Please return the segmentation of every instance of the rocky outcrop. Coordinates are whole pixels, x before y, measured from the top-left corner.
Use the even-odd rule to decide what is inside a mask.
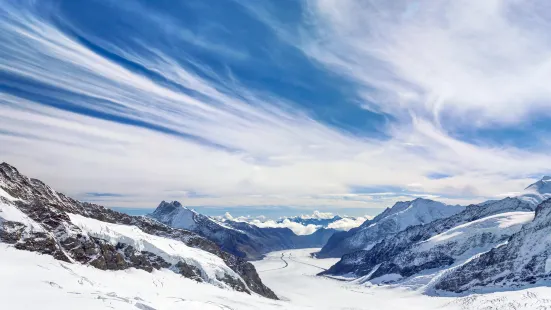
[[[172,265],[157,255],[144,251],[138,251],[125,243],[114,244],[88,235],[70,221],[69,214],[74,214],[108,223],[135,226],[147,234],[177,240],[187,245],[213,254],[221,258],[227,266],[236,273],[239,277],[222,276],[219,280],[237,290],[249,293],[251,291],[269,298],[277,299],[276,295],[262,283],[254,267],[246,261],[223,251],[214,243],[188,230],[173,228],[146,217],[129,216],[94,204],[80,202],[55,191],[41,181],[23,176],[12,166],[2,162],[0,166],[0,195],[0,203],[6,212],[21,214],[16,216],[20,221],[0,216],[0,241],[12,244],[19,249],[33,251],[54,256],[57,259],[69,262],[87,264],[103,270],[119,270],[132,267],[149,271],[161,268],[169,268],[187,277],[195,279],[205,279],[197,269],[184,261]]]

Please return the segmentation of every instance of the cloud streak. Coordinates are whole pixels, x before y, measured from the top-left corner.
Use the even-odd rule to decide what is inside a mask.
[[[0,77],[3,82],[0,95],[0,145],[0,158],[21,168],[24,173],[43,179],[58,189],[86,200],[88,193],[118,193],[114,196],[92,197],[110,206],[152,207],[164,199],[179,199],[194,206],[257,206],[284,205],[298,208],[327,207],[385,207],[417,195],[433,195],[448,203],[466,203],[518,190],[533,182],[532,176],[549,171],[550,156],[543,150],[526,150],[513,147],[480,145],[456,138],[450,132],[467,124],[479,127],[523,122],[548,107],[548,88],[542,84],[548,76],[546,40],[540,40],[546,23],[536,18],[527,25],[527,16],[535,16],[537,1],[519,12],[520,16],[510,16],[515,3],[490,1],[478,5],[469,16],[471,6],[447,1],[430,8],[408,1],[394,3],[320,0],[304,3],[308,11],[303,22],[310,25],[301,38],[289,36],[284,42],[296,46],[314,61],[356,85],[356,94],[364,108],[392,116],[394,121],[379,129],[387,134],[385,139],[366,138],[316,119],[307,110],[276,91],[254,88],[230,70],[218,71],[183,52],[173,54],[174,47],[195,42],[213,54],[223,47],[193,37],[178,38],[173,35],[180,25],[155,11],[139,19],[159,33],[174,39],[170,46],[152,45],[138,37],[126,42],[98,38],[61,14],[47,2],[23,1],[2,6],[0,13],[5,17],[0,25]],[[392,195],[354,194],[353,188],[384,186],[400,189]],[[246,59],[246,52],[239,50],[241,58],[231,53],[223,57]],[[288,36],[286,29],[279,29],[279,35]],[[266,19],[267,26],[281,28]],[[527,34],[528,26],[536,31]]]

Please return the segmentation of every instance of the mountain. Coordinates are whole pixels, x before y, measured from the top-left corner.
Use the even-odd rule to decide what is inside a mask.
[[[3,162],[0,166],[0,242],[7,243],[18,249],[49,255],[58,260],[74,264],[89,265],[101,270],[123,270],[134,268],[150,272],[161,269],[170,270],[185,277],[217,286],[247,293],[256,293],[269,298],[277,299],[276,295],[262,283],[253,265],[242,259],[223,251],[214,243],[188,230],[172,228],[146,217],[135,217],[110,210],[98,205],[78,201],[57,192],[39,180],[27,178],[10,165]]]
[[[536,205],[551,197],[551,176],[544,176],[542,179],[532,184],[525,189],[520,196],[520,198],[530,202],[530,203]]]
[[[441,218],[424,225],[411,226],[401,232],[386,238],[368,250],[363,250],[348,254],[343,256],[340,261],[324,273],[328,275],[338,275],[353,274],[358,277],[364,277],[365,281],[391,274],[406,277],[426,269],[439,268],[449,266],[454,263],[457,257],[471,249],[465,249],[465,245],[487,247],[507,238],[501,235],[500,220],[492,219],[493,215],[515,212],[532,212],[536,206],[520,198],[506,198],[498,201],[491,201],[476,205],[471,205],[461,212],[446,218]],[[479,228],[487,224],[498,224],[485,233],[469,232],[472,238],[459,242],[460,240],[450,240],[450,244],[433,243],[434,249],[422,248],[419,244],[434,237],[440,235],[445,241],[445,236],[457,236],[465,226],[460,226],[471,223],[465,227],[477,228],[475,221],[481,220]],[[507,233],[512,234],[515,229],[521,229],[518,225],[514,225],[515,221],[526,221],[529,215],[516,214],[518,217],[513,216],[512,223],[508,226],[515,226]]]
[[[320,258],[337,257],[341,257],[346,254],[361,250],[368,250],[382,240],[397,233],[402,231],[411,226],[429,223],[437,219],[445,218],[462,211],[465,208],[461,206],[449,206],[442,203],[426,199],[419,198],[412,201],[398,202],[392,207],[387,209],[372,220],[367,221],[357,228],[352,229],[347,232],[341,232],[334,234],[316,256]]]
[[[309,235],[296,235],[292,230],[285,228],[258,227],[252,224],[228,220],[222,221],[206,216],[183,206],[178,201],[168,202],[162,201],[154,212],[147,216],[169,226],[177,228],[181,228],[190,230],[208,239],[213,241],[224,250],[237,256],[252,260],[261,259],[265,253],[279,250],[305,248],[312,248],[319,247],[326,243],[335,230],[322,228]]]
[[[516,287],[551,279],[551,238],[551,198],[542,203],[536,208],[534,221],[523,226],[521,230],[511,236],[507,242],[488,251],[445,274],[435,285],[435,289],[456,292],[470,291],[484,287],[486,289],[495,289]]]
[[[330,224],[338,221],[344,219],[341,216],[328,213],[323,213],[318,211],[314,211],[313,215],[305,215],[290,217],[286,217],[282,218],[277,221],[278,223],[282,223],[286,220],[306,226],[311,225],[319,226],[327,228]],[[351,218],[354,219],[356,218]]]

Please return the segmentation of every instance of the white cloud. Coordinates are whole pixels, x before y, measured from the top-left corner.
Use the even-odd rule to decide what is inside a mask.
[[[312,213],[314,214],[308,215],[309,214],[304,215],[304,214],[300,216],[300,218],[305,219],[331,219],[336,216],[333,213],[329,212],[321,212],[317,210],[316,210]]]
[[[334,222],[328,225],[328,228],[330,228],[338,230],[347,231],[351,229],[359,226],[365,222],[367,220],[372,218],[367,216],[366,217],[348,218],[344,218],[340,220]]]
[[[532,1],[528,3],[514,0],[496,0],[482,1],[468,0],[420,1],[400,0],[396,1],[358,0],[309,0],[310,23],[316,25],[314,37],[305,36],[301,42],[308,42],[301,46],[305,51],[332,69],[351,77],[367,87],[361,94],[366,99],[365,106],[370,109],[385,112],[402,117],[407,117],[412,113],[438,121],[443,112],[454,116],[446,121],[477,127],[520,122],[531,116],[549,112],[551,91],[544,81],[551,79],[550,12],[546,1]]]
[[[298,235],[308,235],[313,233],[324,226],[311,224],[305,225],[292,221],[287,217],[283,217],[278,221],[268,219],[263,215],[252,218],[249,216],[242,216],[235,218],[228,211],[222,218],[228,220],[240,222],[245,222],[260,227],[284,228],[288,228]],[[353,218],[351,217],[343,216],[343,218],[327,225],[328,228],[344,231],[347,231],[355,227],[357,227],[367,220],[373,218],[370,216],[366,216]],[[331,219],[336,216],[330,212],[320,212],[316,210],[312,215],[304,215],[298,216],[302,219],[317,219],[321,220],[326,219]]]
[[[280,205],[313,208],[323,206],[360,208],[389,206],[395,201],[408,199],[408,195],[348,194],[352,186],[389,186],[406,189],[408,184],[422,183],[422,190],[436,196],[466,196],[459,199],[441,199],[448,203],[464,203],[522,189],[533,181],[527,177],[549,170],[550,153],[471,144],[451,137],[446,126],[460,126],[461,119],[469,119],[475,127],[494,122],[514,122],[547,105],[548,87],[541,86],[549,77],[545,40],[537,42],[544,29],[536,19],[533,33],[527,33],[523,22],[517,25],[502,11],[513,2],[470,3],[477,7],[444,1],[433,10],[418,9],[414,19],[394,20],[405,13],[406,2],[398,2],[391,7],[376,7],[384,14],[374,15],[373,10],[351,0],[311,2],[318,29],[327,29],[325,41],[311,41],[301,48],[333,70],[351,77],[365,87],[361,94],[372,99],[368,108],[389,113],[401,121],[385,129],[390,139],[384,141],[357,137],[318,122],[296,109],[290,112],[288,103],[273,94],[265,94],[246,89],[234,80],[212,81],[200,78],[160,51],[144,46],[152,58],[114,49],[123,56],[181,86],[196,91],[196,96],[163,85],[102,57],[56,29],[40,16],[17,11],[8,3],[0,9],[5,19],[0,25],[1,38],[10,44],[0,45],[0,70],[29,78],[51,86],[53,91],[41,90],[40,95],[109,116],[107,120],[80,115],[43,105],[33,100],[0,93],[0,159],[16,166],[29,176],[40,178],[58,189],[78,197],[87,192],[117,193],[122,196],[95,198],[99,202],[111,206],[152,207],[164,199],[183,200],[186,205],[219,206],[257,206]],[[452,124],[440,124],[439,115],[452,110],[458,117]],[[115,118],[148,125],[140,127],[122,124],[109,120]],[[425,176],[436,171],[451,176],[443,179],[430,179]],[[534,4],[529,4],[521,13],[528,14]],[[313,228],[294,228],[302,233]],[[202,196],[185,195],[195,191]],[[384,29],[385,36],[376,35]]]

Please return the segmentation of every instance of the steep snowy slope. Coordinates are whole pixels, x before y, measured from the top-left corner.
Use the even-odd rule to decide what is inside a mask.
[[[526,201],[518,198],[507,198],[499,201],[491,201],[478,205],[470,205],[463,211],[447,218],[439,219],[424,225],[411,226],[405,230],[383,240],[368,250],[364,250],[344,255],[340,261],[323,274],[338,275],[352,274],[358,277],[368,275],[367,279],[372,279],[389,274],[397,274],[403,276],[407,276],[420,271],[428,269],[448,266],[455,261],[454,257],[438,250],[438,243],[433,243],[436,247],[433,252],[425,250],[419,252],[417,244],[456,228],[456,233],[461,231],[461,226],[471,222],[487,218],[480,223],[481,225],[495,223],[490,216],[510,212],[532,212],[536,206]],[[476,247],[483,241],[489,246],[500,237],[494,234],[482,234],[474,236],[473,242],[462,243],[462,242],[448,244],[444,251],[458,253],[470,251],[464,247],[468,245]],[[401,259],[407,257],[400,262],[394,260]],[[526,215],[523,219],[527,219],[529,215]]]
[[[434,201],[420,198],[407,202],[398,202],[391,208],[386,209],[385,211],[371,221],[367,221],[359,227],[346,232],[336,233],[317,254],[317,257],[323,258],[330,257],[340,257],[346,254],[361,250],[369,250],[376,244],[385,238],[393,235],[411,226],[430,223],[435,220],[448,217],[464,210],[463,206],[450,206]]]
[[[483,287],[487,289],[500,289],[504,287],[512,287],[533,284],[538,281],[551,279],[551,200],[547,200],[537,206],[535,218],[532,222],[526,225],[509,239],[507,243],[493,249],[451,271],[441,278],[435,286],[436,289],[457,292],[468,291]]]
[[[524,224],[529,223],[534,217],[533,212],[509,212],[490,216],[460,225],[416,244],[395,256],[392,260],[382,263],[378,269],[373,271],[365,280],[370,280],[380,276],[394,274],[407,277],[427,269],[447,267],[470,258],[475,255],[485,252],[504,242],[512,235],[520,230]]]
[[[1,163],[0,171],[0,242],[11,244],[17,249],[48,254],[61,261],[89,265],[102,270],[124,270],[132,267],[150,272],[156,269],[166,268],[186,277],[248,293],[254,292],[267,297],[276,298],[275,294],[263,285],[253,265],[221,250],[212,242],[190,231],[172,228],[145,217],[134,217],[113,211],[97,205],[79,202],[53,190],[42,182],[22,176],[14,167]]]
[[[542,179],[527,187],[522,193],[520,197],[536,205],[551,197],[551,176],[544,176]]]
[[[307,248],[319,247],[326,243],[335,230],[322,228],[309,235],[297,235],[291,230],[287,228],[274,228],[266,227],[262,228],[245,222],[238,222],[229,220],[219,221],[182,206],[178,201],[169,202],[163,201],[149,217],[172,227],[188,229],[197,233],[213,241],[220,246],[223,250],[247,259],[254,260],[262,258],[264,254],[273,251],[286,249]]]

